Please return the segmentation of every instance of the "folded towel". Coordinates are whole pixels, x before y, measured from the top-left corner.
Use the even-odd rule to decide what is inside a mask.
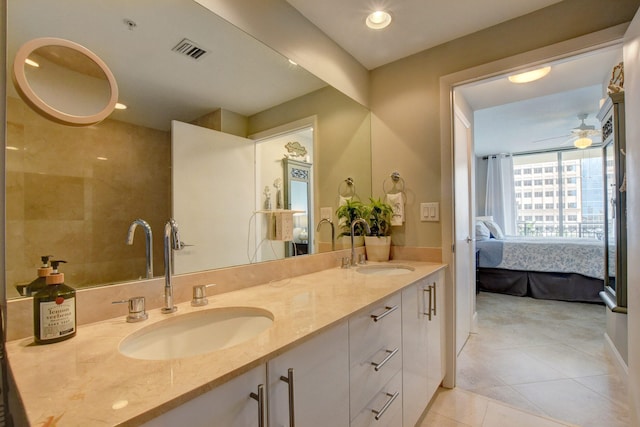
[[[405,217],[404,206],[405,202],[403,193],[395,193],[391,194],[389,192],[386,196],[386,202],[391,205],[393,211],[391,221],[391,226],[402,226],[405,221]]]

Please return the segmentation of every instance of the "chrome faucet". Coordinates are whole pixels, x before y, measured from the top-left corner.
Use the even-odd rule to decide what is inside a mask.
[[[351,266],[356,266],[357,264],[355,253],[354,241],[355,225],[359,223],[362,223],[365,229],[366,233],[371,233],[370,228],[367,222],[362,218],[357,218],[351,222]]]
[[[331,237],[332,251],[335,251],[335,230],[334,225],[331,219],[327,218],[322,218],[318,224],[316,231],[319,232],[320,228],[323,223],[327,223],[330,224],[331,228]]]
[[[172,283],[173,261],[173,251],[182,249],[183,245],[179,237],[178,226],[174,219],[170,219],[165,225],[164,232],[164,263],[165,279],[164,296],[165,304],[161,311],[164,314],[175,312],[178,308],[173,305],[173,287]]]
[[[141,219],[135,219],[131,224],[128,231],[126,242],[127,245],[133,245],[134,236],[135,230],[139,224],[142,227],[145,233],[146,251],[146,278],[153,278],[153,243],[152,231],[150,226],[145,220]]]

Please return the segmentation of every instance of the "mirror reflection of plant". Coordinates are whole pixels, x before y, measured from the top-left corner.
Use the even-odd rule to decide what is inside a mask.
[[[370,229],[369,236],[375,236],[380,237],[389,236],[391,233],[391,218],[393,213],[393,209],[391,205],[382,201],[379,197],[378,199],[370,198],[370,202],[368,205],[364,205],[363,214],[363,218],[368,222]]]
[[[347,236],[351,236],[351,224],[355,219],[364,218],[364,210],[365,206],[359,200],[347,199],[343,205],[339,206],[336,212],[340,226],[340,233],[337,237]],[[359,223],[354,226],[354,236],[364,236],[364,229],[363,224]]]

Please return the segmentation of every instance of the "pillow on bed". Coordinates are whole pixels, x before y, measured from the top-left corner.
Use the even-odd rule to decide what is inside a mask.
[[[489,240],[491,236],[490,230],[487,227],[483,221],[479,220],[477,221],[476,222],[475,228],[476,236],[476,240],[480,241],[485,240]]]
[[[492,237],[498,240],[502,240],[506,237],[505,236],[499,225],[494,221],[490,220],[484,220],[484,223],[489,230],[491,234],[491,238]]]

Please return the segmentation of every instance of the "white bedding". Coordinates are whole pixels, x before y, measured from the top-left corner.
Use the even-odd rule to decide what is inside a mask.
[[[604,242],[594,239],[588,239],[517,237],[508,237],[503,240],[497,240],[493,239],[477,242],[477,247],[480,251],[479,266],[513,270],[547,272],[576,273],[599,279],[604,279]]]

